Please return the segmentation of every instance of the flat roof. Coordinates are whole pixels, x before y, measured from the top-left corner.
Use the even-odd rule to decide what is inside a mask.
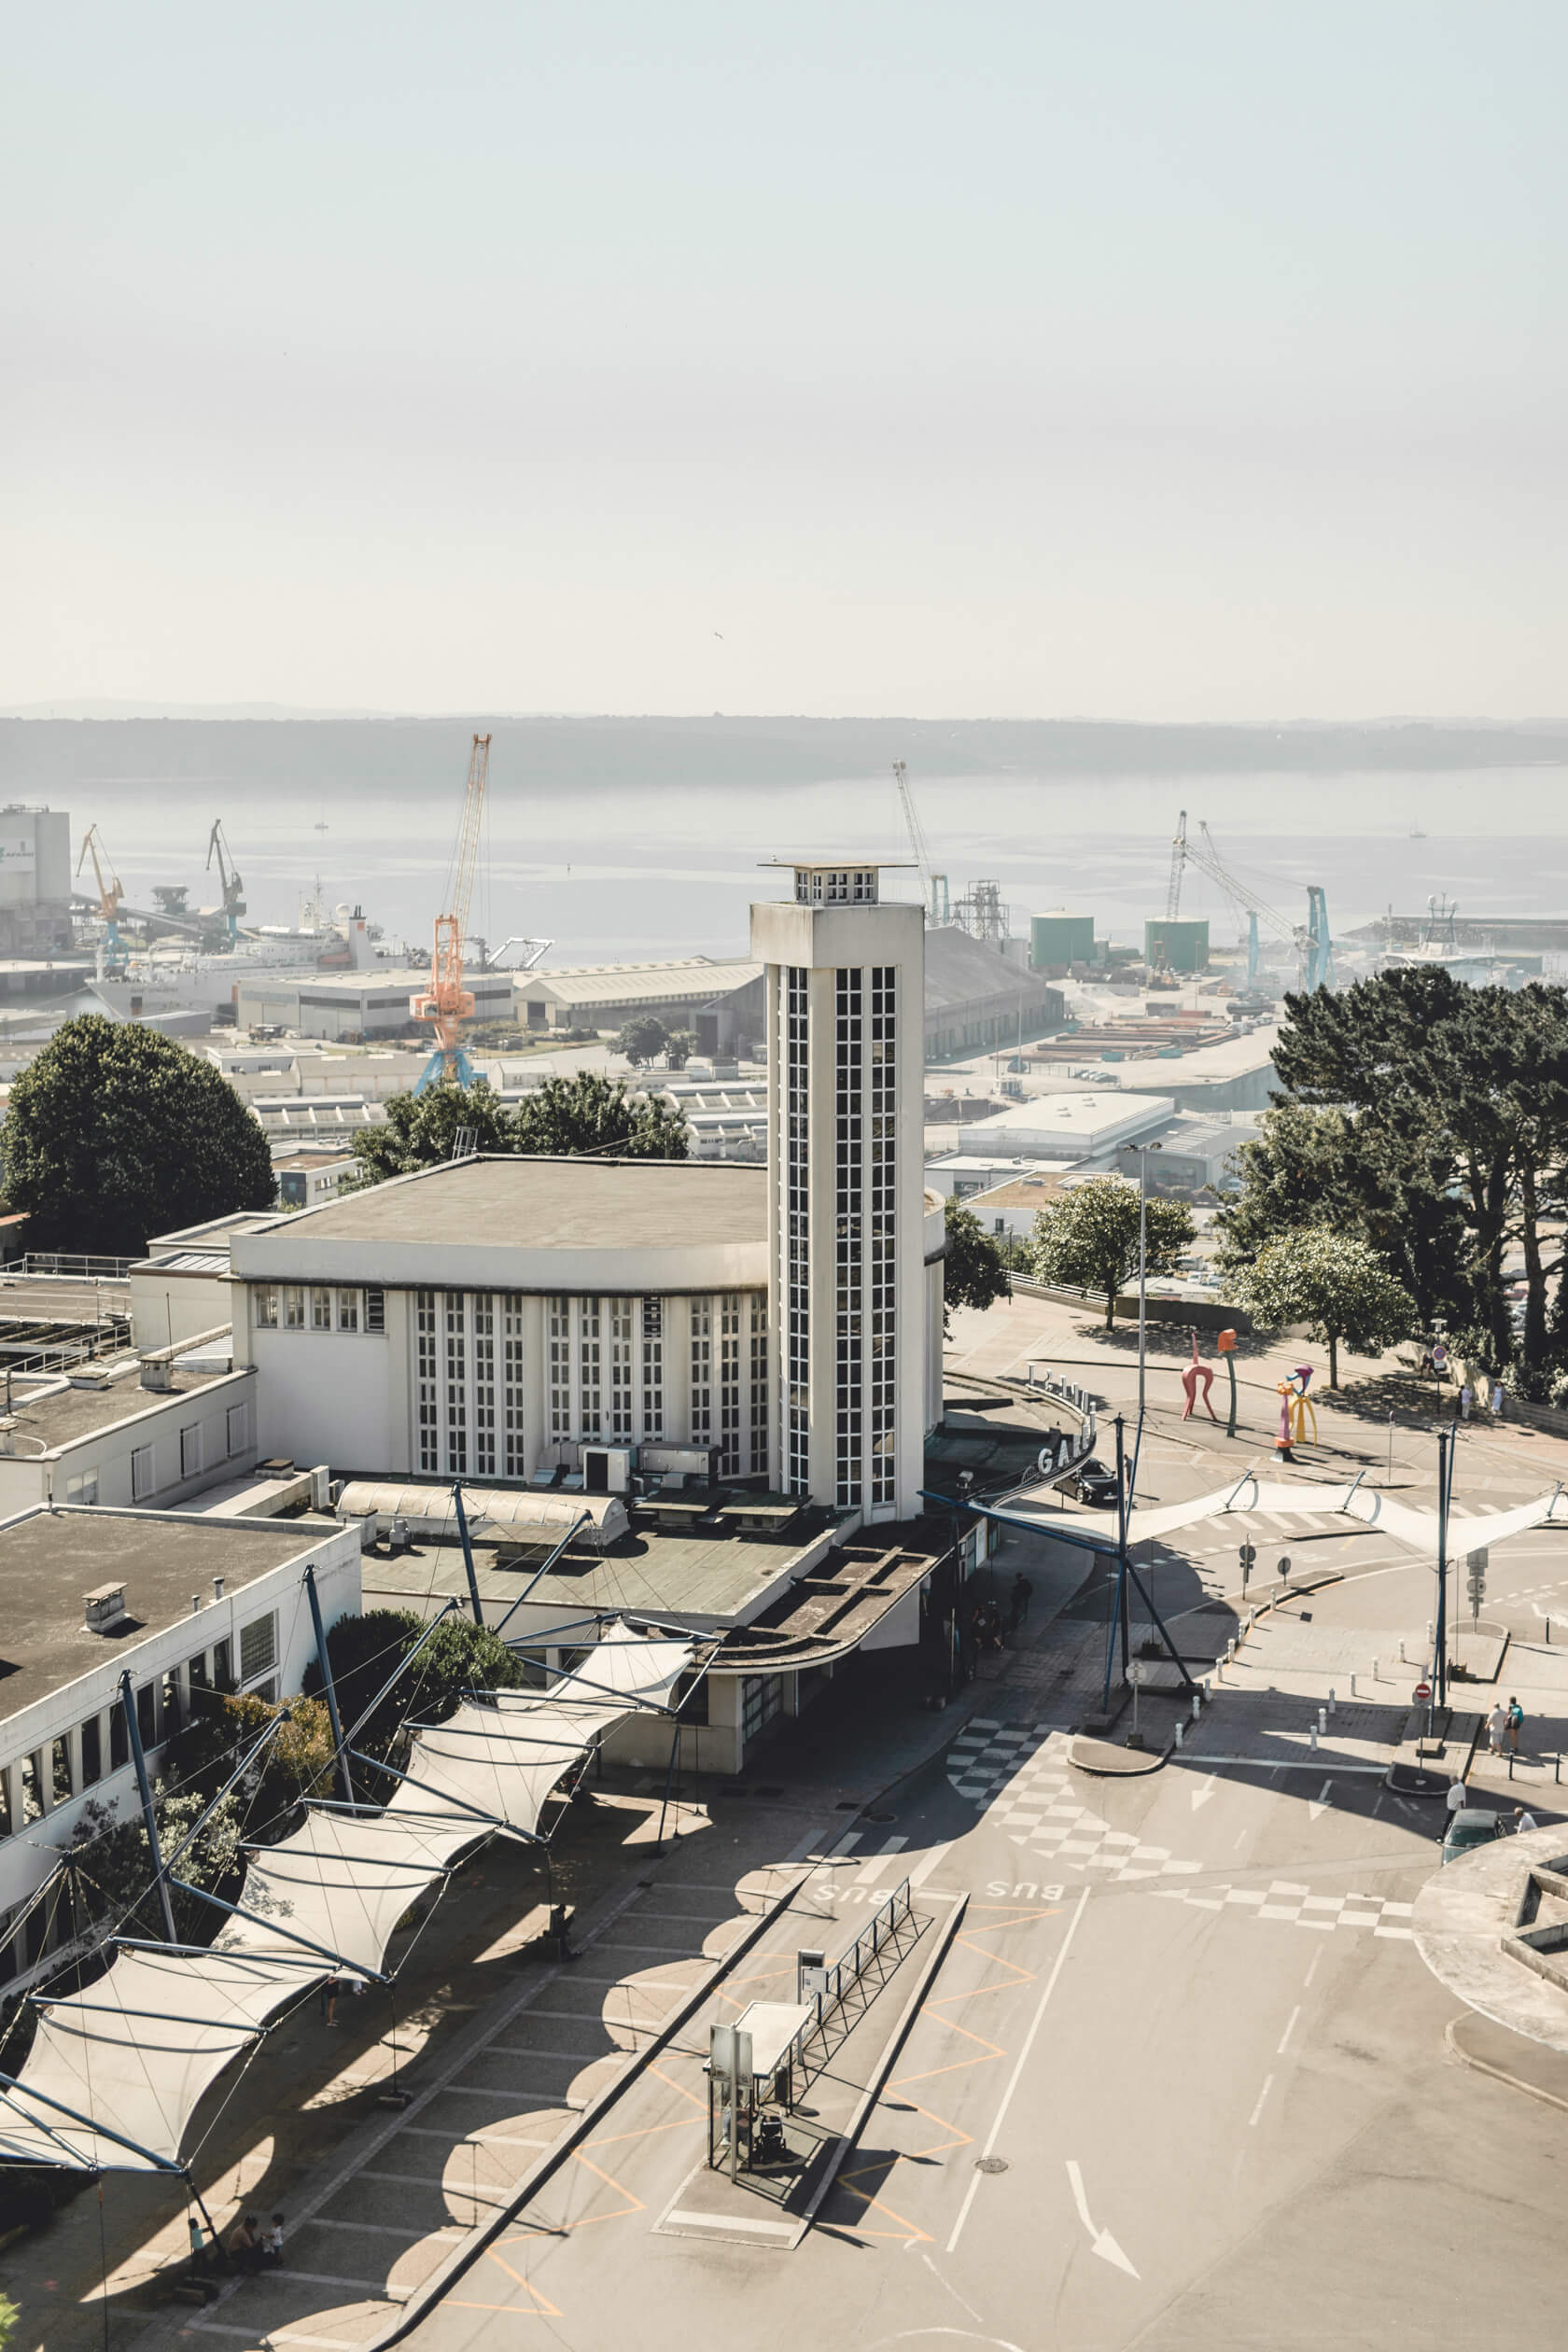
[[[713,1534],[638,1527],[604,1550],[568,1551],[555,1571],[533,1586],[526,1607],[577,1614],[622,1611],[689,1619],[736,1617],[819,1537],[819,1529],[784,1538],[732,1528]],[[468,1603],[467,1576],[460,1547],[428,1540],[401,1555],[385,1559],[366,1551],[361,1566],[363,1607],[410,1607],[427,1617],[449,1598]],[[505,1569],[496,1565],[496,1549],[481,1542],[474,1546],[480,1597],[489,1622],[518,1598],[538,1565],[526,1558]],[[529,1630],[519,1617],[511,1629],[518,1634]]]
[[[228,1599],[263,1574],[310,1550],[332,1531],[322,1524],[259,1526],[92,1507],[40,1509],[0,1528],[0,1721],[9,1717],[114,1659],[124,1643],[193,1617],[189,1601],[199,1591],[210,1603],[214,1575],[225,1577]],[[116,1636],[88,1631],[84,1621],[86,1594],[107,1584],[123,1585],[128,1616]]]
[[[282,1220],[289,1240],[424,1242],[469,1239],[488,1245],[513,1240],[533,1250],[655,1247],[691,1240],[722,1244],[766,1241],[768,1184],[763,1167],[731,1163],[508,1155],[477,1155],[413,1173]]]
[[[145,1389],[137,1377],[138,1365],[133,1364],[99,1388],[59,1385],[52,1379],[40,1383],[42,1393],[24,1393],[21,1374],[13,1379],[11,1414],[16,1425],[15,1436],[36,1439],[49,1450],[169,1403],[170,1396],[194,1396],[232,1376],[227,1371],[175,1370],[169,1390]]]

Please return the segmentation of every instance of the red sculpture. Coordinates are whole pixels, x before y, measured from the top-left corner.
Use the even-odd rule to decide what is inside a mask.
[[[1211,1420],[1217,1421],[1210,1395],[1214,1377],[1213,1367],[1199,1362],[1197,1329],[1190,1326],[1191,1362],[1181,1378],[1186,1399],[1183,1419],[1191,1418],[1197,1397],[1198,1387],[1201,1382],[1202,1400]]]

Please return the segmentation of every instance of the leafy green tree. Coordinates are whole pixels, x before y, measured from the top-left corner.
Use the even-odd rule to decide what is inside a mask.
[[[690,1155],[690,1136],[684,1116],[676,1105],[652,1097],[630,1094],[624,1080],[611,1082],[597,1072],[582,1072],[571,1078],[548,1077],[519,1104],[512,1117],[513,1148],[529,1155],[574,1155],[591,1153],[604,1156],[685,1159]]]
[[[235,1769],[241,1750],[252,1744],[270,1722],[286,1712],[290,1719],[275,1734],[239,1784],[238,1794],[245,1812],[247,1835],[269,1841],[283,1831],[293,1808],[306,1798],[331,1795],[335,1769],[329,1712],[323,1700],[295,1694],[276,1706],[248,1695],[215,1697],[178,1735],[170,1752],[170,1770],[176,1779],[212,1796]]]
[[[1002,1253],[996,1241],[985,1232],[977,1216],[949,1197],[945,1211],[945,1252],[944,1261],[944,1325],[947,1328],[950,1310],[956,1305],[985,1310],[999,1300],[1011,1296],[1011,1284]]]
[[[153,1890],[150,1850],[137,1801],[89,1799],[77,1822],[69,1853],[80,1866],[76,1878],[89,1918],[95,1927],[118,1926],[123,1918],[125,1932],[159,1939],[163,1935],[161,1906]],[[236,1795],[224,1798],[199,1836],[179,1859],[175,1874],[192,1887],[217,1891],[240,1869],[241,1808]],[[161,1780],[154,1785],[153,1800],[161,1848],[166,1864],[209,1802],[200,1788],[170,1792]],[[204,1945],[212,1940],[225,1916],[214,1906],[175,1888],[171,1897],[176,1933],[181,1940]]]
[[[1233,1277],[1237,1300],[1266,1329],[1305,1324],[1312,1340],[1329,1350],[1329,1386],[1337,1389],[1337,1350],[1342,1341],[1355,1354],[1376,1354],[1411,1334],[1417,1313],[1410,1294],[1391,1275],[1382,1258],[1365,1241],[1321,1225],[1299,1227],[1267,1244],[1252,1264]]]
[[[0,1143],[6,1166],[5,1189],[12,1209],[28,1213],[28,1247],[126,1256],[142,1255],[149,1237],[237,1211],[273,1206],[275,1183],[267,1137],[220,1071],[150,1028],[90,1015],[66,1022],[13,1083]]]
[[[1463,1278],[1471,1296],[1467,1320],[1485,1325],[1491,1359],[1503,1365],[1519,1359],[1525,1387],[1542,1387],[1551,1368],[1548,1282],[1562,1262],[1546,1238],[1561,1200],[1563,1163],[1568,1160],[1568,991],[1536,983],[1519,991],[1465,987],[1442,968],[1396,968],[1348,990],[1291,997],[1273,1058],[1288,1094],[1297,1103],[1351,1111],[1371,1152],[1382,1149],[1394,1166],[1424,1163],[1430,1189],[1457,1199],[1467,1229]],[[1528,1290],[1521,1350],[1516,1346],[1505,1280],[1505,1260],[1515,1241],[1522,1253]]]
[[[1411,1295],[1421,1324],[1465,1321],[1474,1302],[1465,1269],[1467,1238],[1463,1208],[1448,1187],[1451,1155],[1427,1133],[1407,1138],[1392,1134],[1375,1121],[1337,1108],[1314,1108],[1287,1098],[1264,1115],[1258,1139],[1242,1145],[1236,1157],[1241,1189],[1218,1212],[1219,1268],[1229,1277],[1244,1269],[1271,1240],[1307,1225],[1324,1225],[1368,1241]]]
[[[641,1067],[652,1061],[667,1046],[668,1033],[664,1023],[654,1014],[633,1015],[611,1042],[611,1050],[630,1061],[634,1067]]]
[[[461,1130],[470,1130],[479,1153],[509,1153],[516,1148],[510,1115],[491,1088],[482,1083],[469,1087],[441,1082],[420,1094],[403,1093],[387,1099],[385,1121],[356,1133],[352,1148],[367,1182],[377,1183],[452,1159]]]
[[[6,2347],[10,2345],[21,2320],[21,2313],[18,2305],[4,2294],[0,2292],[0,2352],[6,2352]]]
[[[375,1757],[391,1756],[399,1746],[400,1727],[406,1718],[438,1721],[453,1711],[463,1690],[520,1687],[523,1679],[522,1666],[501,1640],[469,1618],[453,1615],[444,1619],[413,1665],[397,1682],[354,1741],[354,1745]],[[341,1719],[345,1736],[427,1630],[426,1621],[412,1611],[383,1609],[340,1618],[328,1631],[328,1650]],[[313,1661],[304,1677],[306,1696],[314,1698],[325,1688],[318,1665]]]
[[[665,1049],[665,1066],[672,1071],[681,1071],[697,1051],[699,1042],[694,1032],[683,1029],[672,1031],[666,1039]]]
[[[1106,1299],[1105,1328],[1113,1327],[1116,1299],[1137,1276],[1140,1260],[1140,1191],[1137,1185],[1115,1176],[1092,1177],[1038,1211],[1029,1244],[1036,1278],[1044,1283],[1083,1289]],[[1187,1205],[1151,1197],[1147,1202],[1145,1266],[1149,1276],[1171,1272],[1193,1239],[1195,1226]]]

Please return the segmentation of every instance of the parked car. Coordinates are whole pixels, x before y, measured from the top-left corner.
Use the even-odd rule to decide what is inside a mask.
[[[1117,1474],[1098,1458],[1091,1456],[1077,1466],[1066,1483],[1066,1491],[1083,1504],[1102,1507],[1114,1507],[1118,1495]]]
[[[1494,1811],[1476,1808],[1462,1808],[1453,1814],[1443,1841],[1442,1861],[1445,1865],[1461,1855],[1491,1842],[1503,1833],[1502,1816]]]

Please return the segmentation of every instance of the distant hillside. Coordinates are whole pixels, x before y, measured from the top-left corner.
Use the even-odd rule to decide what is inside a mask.
[[[382,791],[424,791],[460,775],[472,728],[494,732],[493,773],[514,780],[589,791],[599,785],[686,788],[707,785],[764,790],[885,773],[892,759],[905,758],[915,776],[1117,777],[1366,771],[1399,774],[1568,764],[1568,725],[1389,721],[1362,724],[1136,725],[1082,721],[935,721],[743,717],[616,718],[456,714],[434,719],[0,719],[0,795],[67,801],[83,787],[265,788],[269,785]]]

